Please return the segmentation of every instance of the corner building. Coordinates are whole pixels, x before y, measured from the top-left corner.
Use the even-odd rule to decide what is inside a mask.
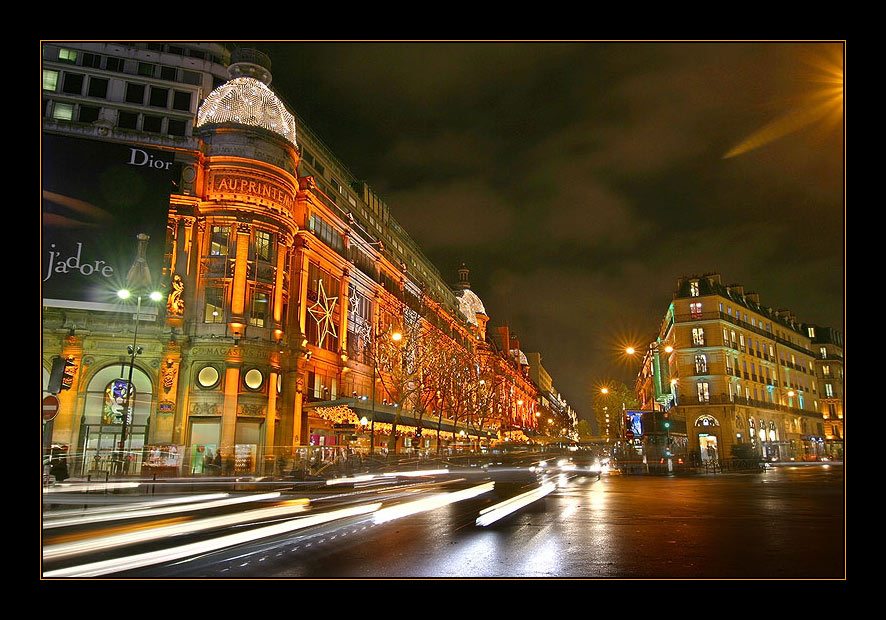
[[[395,451],[423,452],[526,436],[535,427],[535,390],[527,373],[487,340],[485,312],[465,305],[391,216],[384,202],[365,183],[359,182],[287,108],[270,87],[270,59],[252,50],[237,50],[229,68],[230,78],[207,94],[181,137],[156,132],[113,125],[113,105],[83,122],[54,114],[56,93],[44,87],[44,133],[154,152],[172,172],[161,264],[154,281],[162,284],[166,304],[98,308],[93,302],[48,300],[43,296],[43,389],[46,396],[53,357],[71,360],[71,382],[59,395],[60,414],[45,427],[44,441],[68,452],[74,475],[95,472],[268,473],[322,449],[327,454],[346,446],[366,453],[391,444]],[[409,320],[433,330],[444,346],[498,359],[490,371],[497,379],[479,383],[494,386],[483,416],[453,415],[442,402],[394,393],[378,364],[376,343]],[[120,422],[113,419],[114,395],[129,372],[132,376],[126,446],[120,448]],[[92,53],[89,62],[105,67],[105,57]],[[76,58],[73,50],[62,47],[59,55]]]
[[[762,306],[758,294],[745,291],[742,285],[723,285],[719,273],[680,278],[674,298],[665,315],[657,341],[649,347],[637,383],[638,398],[643,410],[662,409],[673,422],[669,435],[674,453],[699,464],[737,457],[756,457],[785,461],[818,460],[827,456],[823,388],[816,374],[817,349],[804,326],[799,323],[792,312]]]

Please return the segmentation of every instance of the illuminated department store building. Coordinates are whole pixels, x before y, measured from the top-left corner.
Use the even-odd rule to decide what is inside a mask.
[[[228,64],[228,52],[216,44],[185,44],[147,49],[144,44],[92,44],[44,45],[44,181],[43,389],[46,396],[54,357],[68,361],[66,388],[59,392],[60,413],[44,427],[44,441],[69,450],[73,475],[110,468],[120,438],[122,393],[132,376],[126,447],[129,474],[165,464],[186,473],[205,473],[211,463],[233,472],[266,471],[281,459],[296,457],[297,446],[351,447],[360,451],[383,451],[395,417],[398,421],[397,451],[436,451],[438,444],[450,450],[505,440],[524,440],[535,429],[537,392],[522,353],[486,334],[487,315],[463,272],[454,291],[393,218],[384,202],[364,183],[358,181],[270,90],[269,59],[251,49],[234,52],[227,81],[219,79],[219,68]],[[380,387],[365,335],[391,324],[408,311],[433,324],[452,344],[473,349],[495,362],[499,416],[478,427],[442,414],[416,422],[413,412],[398,410]],[[82,223],[86,204],[100,204],[108,170],[124,169],[133,175],[118,184],[111,205],[147,186],[166,188],[157,228],[137,254],[134,234],[110,240],[130,251],[104,284],[104,297],[68,299],[69,287],[56,294],[51,285],[77,266],[77,276],[97,277],[102,263],[88,256],[89,244],[80,242],[63,251],[48,220],[49,204]],[[113,297],[115,288],[130,285],[139,267],[153,266],[153,273],[136,282],[143,295],[138,303]],[[122,165],[78,174],[72,171],[105,159]],[[163,302],[148,300],[148,287],[162,285]],[[117,219],[126,225],[149,208],[141,207]],[[60,152],[67,158],[54,168],[45,162]],[[203,80],[183,73],[195,61]]]
[[[781,461],[819,460],[823,458],[842,458],[842,335],[834,330],[800,324],[792,312],[762,306],[758,294],[746,292],[742,285],[723,285],[719,273],[680,278],[673,301],[665,314],[657,341],[649,345],[637,382],[637,392],[642,410],[667,412],[672,423],[669,436],[673,453],[706,462],[751,455]],[[647,449],[653,456],[661,453],[661,445]],[[825,341],[841,343],[839,349]]]

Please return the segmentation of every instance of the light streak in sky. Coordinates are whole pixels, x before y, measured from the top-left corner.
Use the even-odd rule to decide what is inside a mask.
[[[724,155],[724,159],[734,157],[766,145],[795,132],[822,121],[832,125],[839,121],[843,114],[844,73],[842,55],[831,54],[830,56],[818,55],[811,56],[806,60],[807,64],[812,65],[815,73],[811,80],[820,86],[806,94],[797,107],[752,134]]]

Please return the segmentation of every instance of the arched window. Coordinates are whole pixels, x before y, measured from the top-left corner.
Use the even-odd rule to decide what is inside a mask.
[[[110,419],[110,399],[125,399],[129,373],[129,366],[114,365],[105,367],[97,372],[88,383],[86,394],[86,403],[84,414],[86,424],[116,424],[120,423]],[[128,424],[141,425],[146,424],[151,412],[153,399],[152,395],[153,391],[152,383],[148,375],[136,367],[132,373],[133,390],[130,404],[133,416]]]
[[[703,415],[696,419],[694,425],[697,427],[714,427],[720,425],[717,419],[710,415]]]

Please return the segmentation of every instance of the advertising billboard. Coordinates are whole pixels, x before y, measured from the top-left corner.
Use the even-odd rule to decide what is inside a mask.
[[[115,292],[122,288],[135,288],[147,292],[161,287],[170,191],[172,185],[174,157],[171,152],[136,145],[43,134],[41,145],[42,216],[41,237],[41,289],[44,306],[115,311],[121,308]]]

